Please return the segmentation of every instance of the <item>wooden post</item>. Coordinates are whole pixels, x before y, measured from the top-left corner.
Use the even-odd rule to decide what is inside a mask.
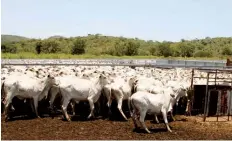
[[[208,104],[209,106],[211,92],[212,90],[210,90],[208,91],[207,100],[206,113],[207,116],[209,112],[209,108]],[[215,90],[213,90],[213,91],[214,91]]]
[[[217,70],[216,68],[215,79],[215,88],[217,91],[217,83],[216,85],[217,79]]]
[[[220,114],[221,108],[221,92],[223,91],[220,91],[222,90],[218,91],[218,95],[217,108],[217,120],[218,122],[218,118]]]
[[[189,109],[189,113],[191,117],[191,112],[193,107],[194,95],[194,89],[193,80],[194,82],[195,69],[192,69],[192,73],[191,86],[191,92],[192,96],[190,100],[190,104],[188,105],[190,105]]]
[[[232,91],[230,91],[229,96],[230,94],[229,98],[230,96],[229,100],[228,111],[229,109],[228,114],[228,122],[229,120],[231,108],[231,104],[232,100],[231,102],[232,96]]]
[[[194,73],[194,69],[192,69],[192,73],[191,84],[191,90],[193,90],[193,85]]]
[[[209,72],[207,72],[207,79],[206,90],[205,97],[204,110],[204,115],[203,120],[205,123],[206,117],[207,103],[208,96],[207,98],[208,93],[208,89],[209,77]]]

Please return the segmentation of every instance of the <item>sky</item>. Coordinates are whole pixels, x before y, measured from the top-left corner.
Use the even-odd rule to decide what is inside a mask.
[[[99,34],[113,36],[120,36],[132,38],[138,37],[137,38],[146,40],[163,41],[178,41],[182,39],[190,40],[191,39],[201,39],[207,37],[232,37],[232,0],[1,0],[1,34],[19,35],[31,38],[45,38],[56,35],[66,36],[64,37],[86,36],[89,34]]]

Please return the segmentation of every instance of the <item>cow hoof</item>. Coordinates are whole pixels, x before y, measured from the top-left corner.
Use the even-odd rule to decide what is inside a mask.
[[[57,119],[64,119],[62,117],[58,117]]]
[[[126,118],[123,119],[126,121],[128,121],[128,119]]]
[[[96,117],[94,116],[90,116],[92,115],[88,116],[88,119],[92,119]]]

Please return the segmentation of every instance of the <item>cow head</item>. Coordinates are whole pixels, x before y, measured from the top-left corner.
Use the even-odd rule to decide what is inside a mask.
[[[58,85],[56,82],[55,77],[53,75],[49,74],[46,79],[46,86],[50,87],[54,85]]]
[[[186,98],[187,96],[187,89],[181,87],[181,88],[178,89],[176,95],[176,104],[178,107],[178,103],[180,98],[185,96]]]
[[[101,85],[104,86],[109,83],[108,79],[107,78],[104,74],[100,74],[99,79]]]

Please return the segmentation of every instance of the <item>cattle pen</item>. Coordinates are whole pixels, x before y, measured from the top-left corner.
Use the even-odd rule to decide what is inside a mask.
[[[190,113],[195,110],[202,110],[197,114],[203,114],[203,121],[206,121],[207,116],[216,116],[216,121],[218,121],[219,116],[223,116],[227,115],[227,120],[229,121],[230,120],[230,116],[232,116],[232,108],[231,104],[232,98],[232,77],[230,78],[226,78],[218,77],[217,75],[221,73],[225,73],[232,74],[232,70],[217,70],[219,69],[211,70],[207,70],[203,69],[202,71],[206,71],[207,75],[206,77],[195,77],[194,74],[194,69],[192,69],[192,74],[191,89],[192,89],[194,93],[193,97],[191,97],[190,101],[192,102],[190,108],[188,109]],[[198,78],[205,79],[206,79],[206,84],[204,85],[194,85],[193,87],[193,80]],[[205,93],[201,91],[201,98],[199,95],[199,90],[196,89],[204,90],[205,88]],[[202,100],[199,100],[200,97]],[[202,107],[200,109],[199,106],[200,106]],[[198,105],[196,106],[194,107],[194,105]],[[213,82],[210,84],[208,83]],[[221,82],[221,84],[218,83]]]
[[[145,134],[142,130],[135,132],[132,129],[133,122],[130,118],[127,122],[119,120],[109,120],[98,118],[95,120],[87,120],[82,118],[76,117],[73,118],[73,122],[69,122],[61,121],[59,117],[55,117],[54,119],[49,118],[33,119],[28,118],[24,119],[20,118],[6,123],[2,114],[2,139],[49,139],[96,139],[124,139],[128,140],[147,139],[222,139],[231,139],[232,137],[231,133],[232,129],[231,127],[232,123],[230,118],[232,113],[229,109],[232,109],[232,78],[224,78],[220,76],[221,73],[232,74],[232,65],[227,61],[221,60],[209,61],[199,60],[201,61],[193,60],[166,60],[162,59],[158,60],[144,59],[82,59],[64,59],[60,60],[52,59],[2,59],[1,64],[2,64],[2,68],[10,66],[24,66],[31,68],[34,66],[54,66],[52,67],[61,66],[65,67],[68,66],[109,66],[113,67],[118,66],[129,66],[132,70],[136,67],[145,68],[164,69],[169,70],[177,68],[187,69],[191,71],[191,82],[190,87],[193,93],[189,103],[189,116],[180,115],[176,115],[176,121],[170,123],[171,127],[174,131],[174,133],[169,133],[161,129],[164,128],[164,124],[156,124],[152,125],[153,134]],[[215,121],[220,121],[219,118],[225,118],[226,115],[226,122],[207,122],[210,117],[215,117]],[[206,77],[200,76],[195,76],[196,71],[200,71],[206,73]],[[194,84],[195,79],[204,79],[203,84]],[[195,115],[200,114],[201,121],[196,120]],[[146,125],[153,121],[146,121]],[[31,129],[32,131],[29,135],[28,130]],[[79,110],[83,111],[85,110],[81,109]],[[16,132],[17,130],[21,132]]]

